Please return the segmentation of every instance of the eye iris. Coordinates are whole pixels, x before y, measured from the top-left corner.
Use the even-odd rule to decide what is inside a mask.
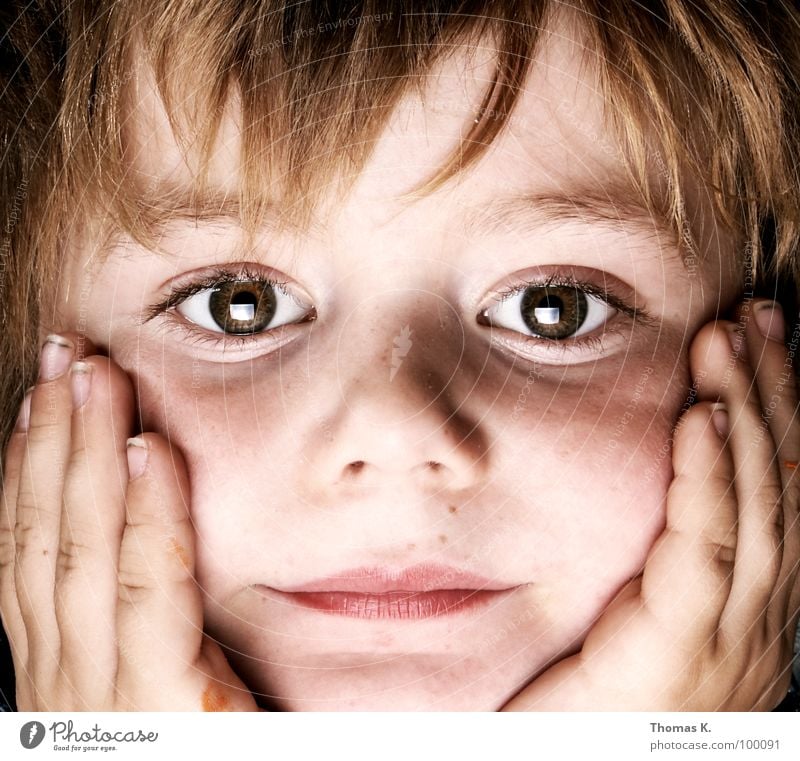
[[[533,286],[525,290],[520,307],[522,317],[527,327],[535,334],[546,338],[563,339],[575,333],[585,321],[588,309],[587,299],[584,293],[578,289],[566,286]]]
[[[273,287],[267,283],[252,281],[232,281],[221,284],[212,291],[209,300],[209,307],[212,317],[223,331],[233,334],[244,334],[261,332],[267,327],[275,315],[276,307],[276,300]]]

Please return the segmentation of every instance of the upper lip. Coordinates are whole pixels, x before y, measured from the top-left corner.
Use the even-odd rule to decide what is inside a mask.
[[[340,592],[383,593],[395,591],[422,592],[458,589],[465,590],[506,590],[518,585],[491,579],[453,567],[439,564],[421,564],[402,569],[395,569],[377,566],[364,566],[340,571],[333,575],[308,582],[297,586],[274,588],[287,593],[319,592]]]

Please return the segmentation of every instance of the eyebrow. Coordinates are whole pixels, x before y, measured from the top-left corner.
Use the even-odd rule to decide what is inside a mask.
[[[215,189],[200,193],[191,188],[169,183],[161,183],[145,193],[141,193],[134,198],[134,202],[143,217],[144,229],[151,235],[163,234],[166,228],[174,224],[189,223],[207,226],[240,226],[242,207],[237,193]],[[308,232],[319,233],[321,229],[318,220],[310,220],[310,230],[302,231],[294,225],[291,219],[280,213],[280,206],[275,202],[266,204],[266,210],[261,220],[262,228],[268,231],[274,231],[281,227],[296,232]]]
[[[664,213],[649,207],[629,185],[617,180],[601,192],[596,188],[578,187],[553,192],[523,191],[495,198],[479,205],[469,204],[463,220],[463,231],[468,238],[495,233],[507,233],[512,230],[522,234],[539,232],[543,227],[560,225],[570,221],[593,227],[600,226],[615,232],[626,230],[656,239],[665,261],[678,263],[687,272],[687,264],[681,253],[679,240],[675,229]],[[143,195],[136,198],[137,205],[149,218],[144,224],[150,235],[160,235],[169,225],[192,222],[197,226],[241,226],[241,206],[237,194],[215,190],[201,195],[190,188],[165,183],[149,193],[159,200],[152,202]],[[278,204],[268,204],[262,222],[265,231],[276,231],[280,226],[293,232],[319,235],[322,229],[318,220],[311,220],[309,230],[301,230],[280,214]]]
[[[584,188],[553,192],[522,192],[493,199],[478,206],[471,206],[464,220],[464,232],[468,237],[498,233],[507,233],[512,230],[522,233],[538,231],[547,226],[557,226],[569,221],[595,227],[600,226],[615,232],[627,230],[656,239],[665,260],[677,262],[686,271],[686,262],[681,253],[677,232],[664,213],[649,207],[630,190],[612,188],[605,192]]]
[[[241,205],[238,198],[220,194],[214,194],[197,199],[188,193],[178,196],[168,196],[162,199],[158,204],[148,205],[147,211],[154,215],[149,227],[153,231],[158,231],[170,224],[177,222],[202,222],[206,223],[225,222],[239,222],[241,213]]]

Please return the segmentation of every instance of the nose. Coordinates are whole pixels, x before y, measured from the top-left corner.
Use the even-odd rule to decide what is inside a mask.
[[[477,414],[472,414],[468,395],[472,385],[464,350],[465,344],[461,322],[450,307],[439,304],[437,309],[396,321],[392,327],[343,330],[336,355],[337,395],[322,424],[325,434],[314,454],[313,470],[323,483],[364,487],[417,486],[424,490],[460,490],[472,487],[486,470],[488,453]],[[359,324],[376,325],[365,320]]]

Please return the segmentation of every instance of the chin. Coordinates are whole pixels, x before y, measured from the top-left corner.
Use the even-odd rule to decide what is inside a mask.
[[[538,674],[568,653],[537,652],[536,645],[529,638],[510,637],[479,654],[454,651],[447,653],[424,653],[425,642],[420,644],[420,651],[392,655],[337,653],[311,659],[303,666],[280,665],[265,658],[257,660],[227,649],[226,654],[234,669],[253,691],[259,704],[270,711],[498,711]]]
[[[489,676],[478,677],[478,683],[470,682],[469,676],[462,680],[446,673],[435,677],[419,674],[415,668],[406,666],[399,669],[405,674],[406,682],[399,685],[397,679],[386,680],[352,674],[347,677],[330,678],[326,676],[313,678],[306,688],[294,687],[295,697],[259,697],[258,702],[263,708],[274,711],[337,712],[394,711],[405,712],[436,711],[459,712],[483,711],[494,712],[500,710],[519,690],[515,687],[493,683]]]

